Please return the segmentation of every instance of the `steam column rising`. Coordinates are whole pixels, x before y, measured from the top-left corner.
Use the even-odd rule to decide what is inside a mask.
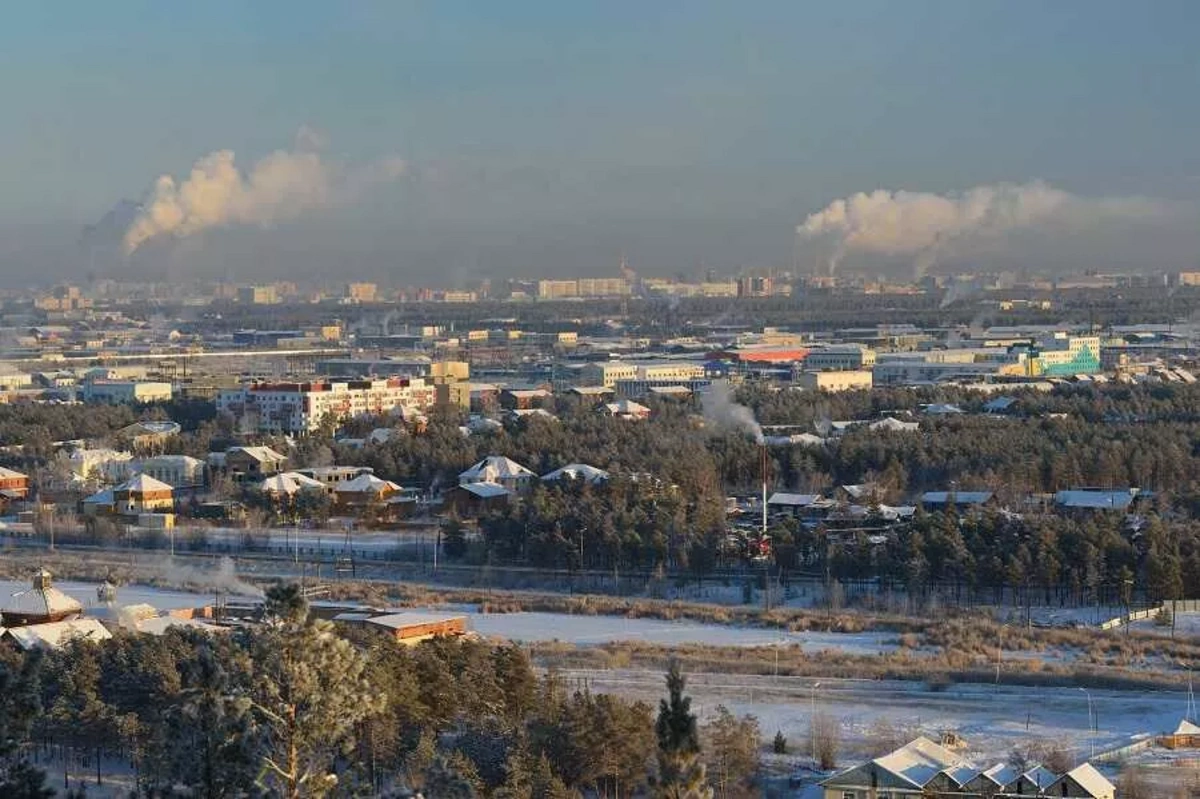
[[[765,540],[767,535],[768,525],[767,505],[768,497],[768,454],[765,440],[760,442],[761,464],[762,490],[762,534]]]

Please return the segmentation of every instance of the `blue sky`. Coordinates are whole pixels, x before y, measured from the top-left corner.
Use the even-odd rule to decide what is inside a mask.
[[[618,2],[258,2],[25,3],[8,7],[0,35],[0,233],[11,240],[0,256],[27,260],[50,245],[12,245],[22,236],[54,237],[99,218],[121,198],[138,198],[160,173],[185,174],[198,156],[229,148],[243,165],[290,143],[302,124],[324,133],[328,157],[359,164],[397,155],[410,163],[410,176],[345,206],[305,219],[304,230],[215,231],[206,242],[213,257],[299,258],[305,229],[322,228],[329,258],[341,251],[362,268],[455,274],[597,270],[631,248],[649,272],[788,262],[794,225],[835,198],[879,188],[946,192],[994,182],[1040,179],[1077,194],[1157,197],[1190,204],[1200,200],[1200,7],[1194,0],[921,1],[871,2]]]

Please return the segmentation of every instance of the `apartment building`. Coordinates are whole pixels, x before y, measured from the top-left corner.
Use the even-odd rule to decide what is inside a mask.
[[[158,402],[165,402],[171,400],[173,393],[172,383],[148,381],[93,380],[84,384],[81,397],[83,401],[115,405]]]
[[[820,349],[814,349],[809,352],[804,361],[803,368],[810,371],[831,370],[854,370],[869,369],[876,364],[876,353],[873,349],[857,345],[847,345],[845,346],[832,346]]]
[[[367,415],[380,415],[405,410],[427,410],[436,401],[436,386],[420,378],[393,378],[384,380],[366,380],[335,382],[328,381],[272,383],[257,383],[221,392],[217,399],[217,411],[230,414],[237,418],[244,429],[278,433],[305,433],[317,430],[326,418],[340,420]]]
[[[361,303],[372,303],[376,301],[377,297],[377,286],[375,283],[363,282],[347,283],[344,293],[344,299],[352,302]]]
[[[596,362],[585,365],[580,371],[581,384],[614,388],[618,382],[629,381],[637,381],[656,385],[683,384],[705,380],[706,374],[704,366],[696,363],[681,361],[666,361],[662,362],[639,364],[624,362]]]
[[[277,290],[274,285],[265,285],[263,286],[252,286],[240,287],[237,292],[237,301],[242,304],[267,305],[279,303],[279,298]]]

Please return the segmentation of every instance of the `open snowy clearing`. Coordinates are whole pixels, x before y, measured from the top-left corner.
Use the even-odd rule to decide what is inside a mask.
[[[1097,753],[1127,744],[1145,734],[1173,730],[1188,709],[1186,692],[1161,692],[1090,690],[1096,732],[1089,737],[1089,696],[1080,689],[968,684],[935,691],[920,683],[896,681],[871,681],[692,673],[687,686],[700,717],[710,717],[721,704],[736,714],[755,714],[766,740],[780,730],[799,750],[807,741],[812,711],[828,714],[841,721],[846,761],[851,762],[869,738],[873,727],[883,721],[894,728],[936,736],[943,731],[955,731],[967,740],[967,756],[980,762],[1004,759],[1015,747],[1036,742],[1049,742],[1067,747],[1076,755],[1087,757],[1093,746]],[[592,691],[613,693],[654,702],[663,695],[663,674],[640,670],[569,670],[564,674],[572,684],[585,683]]]

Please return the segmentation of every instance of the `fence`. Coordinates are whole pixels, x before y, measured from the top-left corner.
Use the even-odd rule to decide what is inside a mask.
[[[1157,606],[1133,612],[1102,622],[1099,627],[1103,630],[1109,630],[1121,627],[1127,623],[1156,617],[1164,609],[1168,610],[1173,617],[1179,613],[1193,613],[1200,612],[1200,600],[1166,600]]]

